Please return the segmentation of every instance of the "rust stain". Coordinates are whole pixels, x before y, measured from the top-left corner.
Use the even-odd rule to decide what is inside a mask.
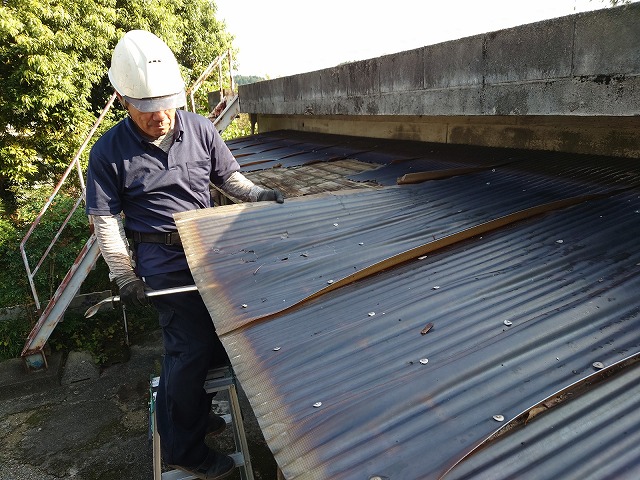
[[[425,335],[426,334],[433,328],[434,324],[431,322],[430,322],[420,331],[421,335]]]

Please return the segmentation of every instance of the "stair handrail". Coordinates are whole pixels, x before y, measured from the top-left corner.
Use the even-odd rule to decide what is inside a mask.
[[[199,88],[203,85],[206,80],[212,73],[216,67],[218,67],[220,95],[220,101],[224,100],[224,88],[222,80],[222,64],[223,60],[227,59],[228,63],[229,78],[231,91],[235,93],[235,87],[232,72],[232,54],[230,49],[224,53],[215,58],[203,71],[201,74],[186,91],[190,101],[191,111],[196,113],[194,95]],[[188,111],[189,104],[188,102],[187,109]]]
[[[27,274],[28,279],[37,310],[41,310],[41,306],[34,280],[35,276],[71,218],[82,202],[85,200],[86,190],[82,168],[79,161],[82,154],[112,105],[116,97],[116,93],[114,92],[107,103],[72,160],[47,201],[38,214],[20,243],[20,251]],[[31,270],[25,247],[26,243],[33,233],[64,183],[74,169],[76,169],[80,183],[82,193],[65,219],[47,248],[38,262],[35,268]]]

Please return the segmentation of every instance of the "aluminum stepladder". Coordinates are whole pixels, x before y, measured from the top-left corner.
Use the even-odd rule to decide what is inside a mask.
[[[230,413],[222,416],[228,425],[232,424],[234,442],[236,451],[229,455],[233,458],[242,480],[254,480],[253,472],[237,392],[236,378],[231,367],[221,367],[209,371],[204,386],[206,393],[212,393],[227,390],[229,399]],[[151,378],[149,418],[149,433],[152,438],[153,452],[153,480],[185,480],[198,478],[181,470],[172,470],[163,473],[160,446],[160,438],[156,426],[156,394],[159,381],[159,377]]]

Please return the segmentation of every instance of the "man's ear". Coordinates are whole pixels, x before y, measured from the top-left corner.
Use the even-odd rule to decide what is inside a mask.
[[[127,104],[125,99],[117,92],[116,91],[116,95],[117,97],[119,102],[126,111],[127,109]]]

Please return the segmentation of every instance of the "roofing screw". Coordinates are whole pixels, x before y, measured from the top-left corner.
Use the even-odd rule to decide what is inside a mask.
[[[246,308],[249,306],[246,304],[242,304],[242,308]]]
[[[600,369],[604,368],[604,364],[601,362],[595,362],[591,365],[596,369]]]
[[[422,358],[424,359],[420,359],[419,362],[424,365],[426,365],[428,363],[428,359],[426,358]]]
[[[334,280],[329,280],[328,279],[327,284],[331,284],[334,283]]]
[[[495,415],[494,414],[492,418],[496,421],[501,422],[505,421],[504,420],[504,416],[499,414]]]
[[[275,347],[274,346],[273,351],[278,351],[282,348],[279,346]]]
[[[509,320],[505,320],[503,323],[505,324],[503,325],[510,326],[512,325],[512,322]]]
[[[333,225],[334,227],[338,227],[338,223],[334,223]]]
[[[368,315],[370,317],[375,316],[375,312],[369,312]]]
[[[564,240],[560,239],[556,241],[556,243],[561,244],[564,242],[562,241]]]
[[[362,246],[365,244],[363,242],[359,242],[358,245]]]
[[[317,402],[313,404],[313,407],[318,408],[322,406],[322,402]]]
[[[440,286],[436,286],[432,287],[433,290],[437,290],[440,289]]]
[[[426,254],[425,256],[422,256],[418,257],[419,260],[423,260],[427,258]]]

